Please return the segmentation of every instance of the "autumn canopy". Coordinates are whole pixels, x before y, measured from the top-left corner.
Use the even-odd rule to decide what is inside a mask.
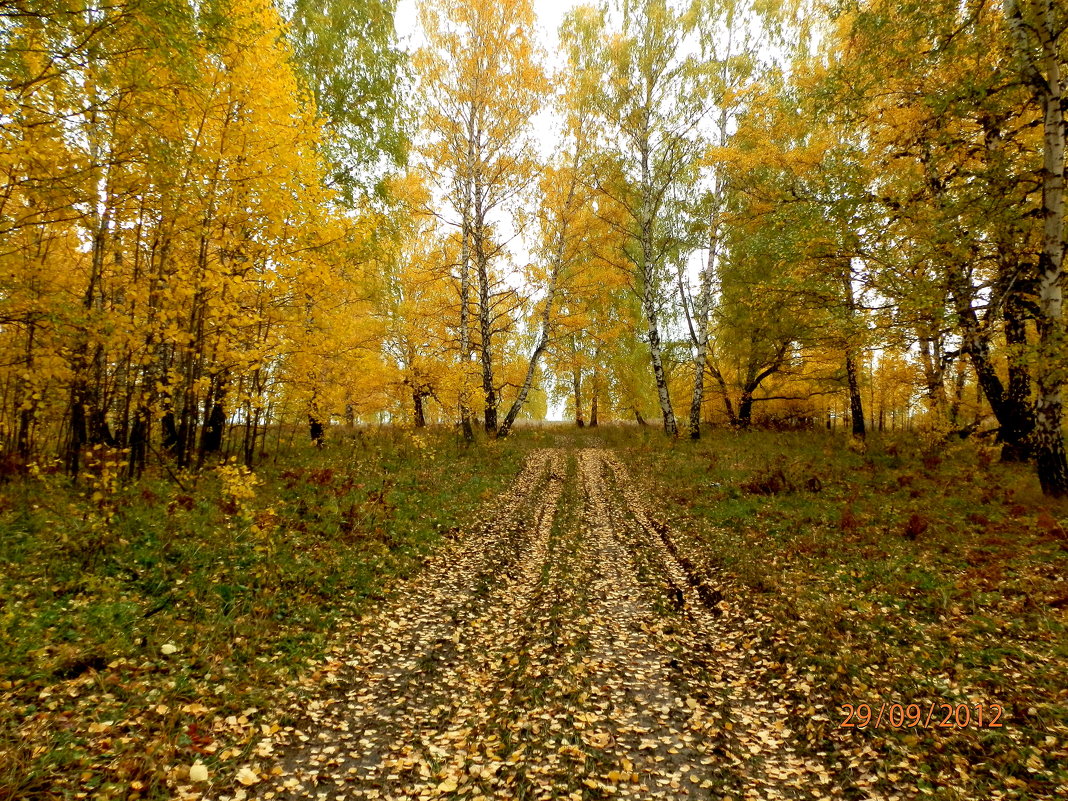
[[[184,470],[230,455],[251,466],[284,430],[322,442],[331,426],[444,424],[504,437],[520,419],[565,414],[582,426],[613,420],[660,425],[667,435],[699,437],[703,426],[845,427],[853,434],[908,428],[936,437],[990,437],[1006,460],[1034,460],[1045,493],[1068,495],[1063,431],[1066,81],[1068,10],[1055,0],[801,2],[618,0],[568,10],[555,38],[541,32],[532,0],[421,0],[414,35],[398,40],[393,0],[222,0],[218,2],[0,0],[0,446],[7,471],[61,469],[73,475],[107,457],[133,478],[152,462]]]

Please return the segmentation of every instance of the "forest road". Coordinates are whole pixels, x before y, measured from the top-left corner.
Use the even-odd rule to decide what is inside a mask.
[[[217,792],[211,798],[411,799],[824,798],[836,795],[820,766],[791,746],[792,709],[749,679],[746,622],[732,602],[731,593],[713,586],[714,567],[702,561],[697,546],[655,520],[637,483],[610,450],[543,449],[532,452],[510,489],[487,505],[459,539],[443,548],[417,577],[402,587],[343,649],[343,668],[317,697],[296,702],[287,716],[296,722],[273,735],[249,767],[262,781]]]

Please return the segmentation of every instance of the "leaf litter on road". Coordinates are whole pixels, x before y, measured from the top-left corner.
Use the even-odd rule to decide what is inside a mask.
[[[720,600],[712,607],[707,584],[716,569],[685,549],[684,538],[658,527],[624,466],[607,450],[534,450],[514,484],[372,618],[351,627],[323,686],[310,697],[296,699],[284,714],[294,721],[261,741],[231,788],[213,788],[206,797],[221,799],[265,798],[365,799],[502,798],[533,799],[666,798],[816,798],[840,796],[821,758],[801,752],[791,736],[791,710],[783,699],[751,679],[745,619],[734,616],[727,580],[715,590]]]

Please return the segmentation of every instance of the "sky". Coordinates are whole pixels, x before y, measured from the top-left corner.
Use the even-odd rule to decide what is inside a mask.
[[[542,45],[549,54],[555,52],[557,45],[556,33],[566,11],[579,4],[579,0],[533,0],[533,7],[538,20]],[[413,46],[412,40],[417,29],[415,0],[399,0],[395,16],[395,27],[402,46]]]

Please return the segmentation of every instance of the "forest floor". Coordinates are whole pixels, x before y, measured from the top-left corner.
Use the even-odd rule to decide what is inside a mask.
[[[654,432],[603,428],[595,433],[548,429],[467,449],[448,436],[393,434],[262,472],[258,483],[234,468],[189,492],[159,484],[107,491],[87,486],[63,505],[24,485],[22,500],[0,502],[10,572],[0,585],[10,637],[0,648],[0,798],[594,799],[1057,798],[1068,789],[1068,542],[1064,507],[1044,502],[1025,468],[997,464],[990,447],[889,438],[858,448],[825,434],[724,433],[667,446]],[[48,517],[81,509],[75,530],[41,556]],[[101,542],[94,510],[106,516],[110,535]]]

